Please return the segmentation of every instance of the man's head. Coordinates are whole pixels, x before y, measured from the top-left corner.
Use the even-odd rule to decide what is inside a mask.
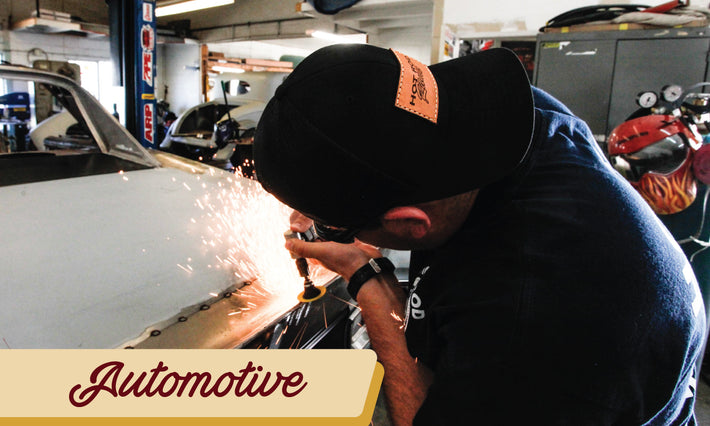
[[[267,106],[258,126],[254,144],[254,155],[257,178],[266,189],[282,201],[319,222],[338,227],[358,228],[368,224],[395,206],[407,206],[462,194],[496,181],[507,175],[520,163],[528,148],[532,133],[534,112],[531,92],[525,71],[516,56],[508,50],[496,49],[427,67],[397,52],[366,45],[338,45],[320,49],[305,59],[283,83]]]
[[[403,250],[430,249],[438,247],[454,235],[460,228],[468,216],[479,191],[475,190],[442,199],[413,205],[394,207],[388,210],[374,222],[357,233],[357,239],[375,246]]]

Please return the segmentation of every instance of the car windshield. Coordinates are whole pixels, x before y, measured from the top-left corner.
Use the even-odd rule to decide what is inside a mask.
[[[0,66],[0,180],[0,186],[140,169],[159,166],[157,161],[90,95],[70,79],[46,72],[8,66]]]

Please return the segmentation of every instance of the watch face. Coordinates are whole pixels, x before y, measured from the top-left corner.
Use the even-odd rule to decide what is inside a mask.
[[[645,108],[650,108],[654,106],[658,101],[658,97],[655,92],[649,91],[640,93],[637,97],[637,103],[640,107]]]
[[[682,88],[678,85],[668,85],[663,88],[661,94],[664,101],[670,102],[674,102],[681,98],[682,92]]]

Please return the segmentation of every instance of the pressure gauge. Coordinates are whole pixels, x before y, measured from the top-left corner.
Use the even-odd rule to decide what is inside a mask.
[[[664,100],[668,102],[674,102],[681,98],[682,92],[682,87],[678,85],[668,85],[662,88],[661,95]]]
[[[638,94],[636,101],[638,105],[642,108],[650,108],[656,105],[657,101],[658,101],[658,97],[656,93],[651,91],[647,91]]]

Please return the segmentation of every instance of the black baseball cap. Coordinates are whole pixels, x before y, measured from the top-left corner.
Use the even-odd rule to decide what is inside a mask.
[[[525,70],[516,55],[510,50],[498,48],[428,66],[398,52],[369,45],[332,45],[318,50],[305,58],[285,80],[268,103],[258,124],[254,142],[254,161],[258,182],[279,200],[321,223],[341,227],[361,227],[393,207],[437,200],[483,187],[508,175],[520,164],[528,149],[533,131],[534,109],[531,89]]]

